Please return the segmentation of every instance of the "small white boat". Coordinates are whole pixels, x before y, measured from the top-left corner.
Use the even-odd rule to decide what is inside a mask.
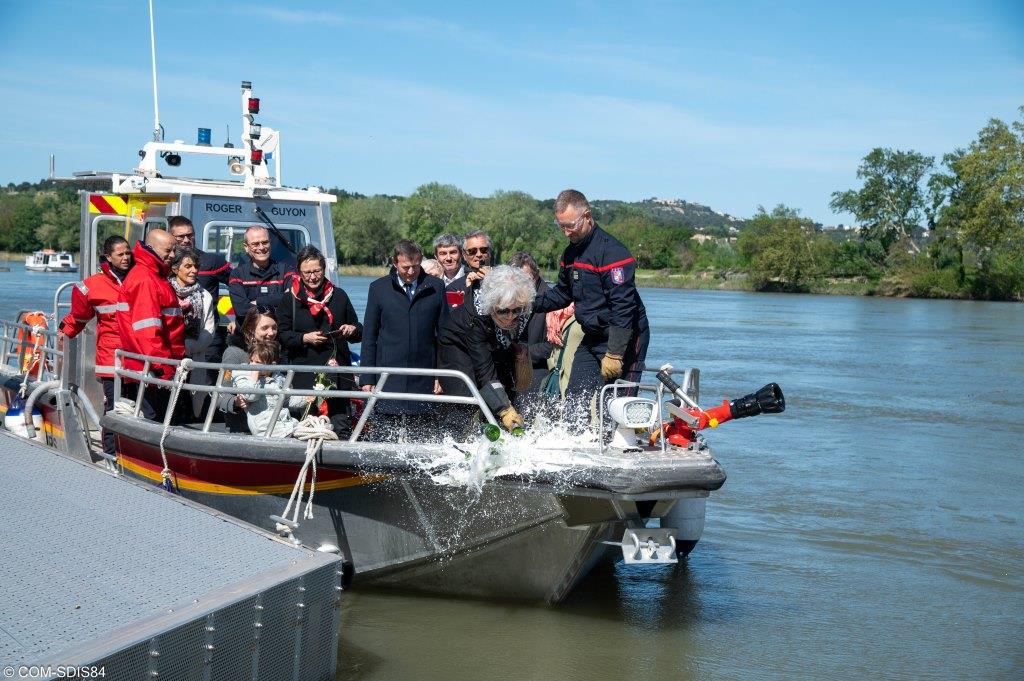
[[[78,272],[78,266],[74,261],[72,254],[64,251],[58,252],[51,249],[45,249],[40,251],[35,252],[31,255],[26,256],[25,265],[26,269],[31,271],[46,272]]]

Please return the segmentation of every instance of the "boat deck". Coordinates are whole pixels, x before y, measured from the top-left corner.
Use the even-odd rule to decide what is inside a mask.
[[[105,679],[172,678],[333,679],[336,665],[342,571],[339,557],[293,546],[262,530],[152,487],[141,485],[66,457],[53,450],[0,432],[0,513],[5,520],[0,563],[0,665],[52,665],[71,665],[104,667]]]

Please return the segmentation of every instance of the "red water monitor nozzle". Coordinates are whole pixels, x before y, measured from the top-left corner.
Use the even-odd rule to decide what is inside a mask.
[[[655,375],[680,401],[679,406],[690,418],[688,423],[678,416],[674,416],[672,422],[665,425],[663,429],[671,444],[684,447],[695,439],[694,431],[710,428],[715,428],[726,421],[763,414],[782,413],[785,409],[785,398],[780,386],[773,382],[754,392],[734,400],[723,400],[722,404],[705,410],[697,407],[693,401],[671,377],[667,370],[662,370]]]

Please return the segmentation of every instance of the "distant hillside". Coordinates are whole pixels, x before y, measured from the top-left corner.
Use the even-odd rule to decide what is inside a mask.
[[[608,221],[619,211],[636,211],[660,224],[688,227],[697,232],[705,232],[724,236],[731,231],[740,230],[746,226],[746,220],[715,211],[708,206],[679,199],[665,199],[652,197],[638,202],[628,202],[613,200],[594,200],[592,204],[600,220]]]

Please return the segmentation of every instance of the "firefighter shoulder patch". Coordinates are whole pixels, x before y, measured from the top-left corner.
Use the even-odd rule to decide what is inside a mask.
[[[623,283],[625,279],[624,271],[622,267],[617,267],[610,270],[610,275],[611,279],[614,284],[618,285]]]

